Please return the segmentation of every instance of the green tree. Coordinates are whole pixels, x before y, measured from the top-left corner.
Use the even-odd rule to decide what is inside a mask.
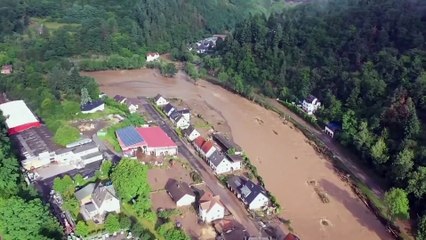
[[[353,139],[357,132],[358,123],[355,117],[355,112],[351,110],[348,110],[343,116],[342,129],[341,140],[343,144],[347,145],[352,142]]]
[[[75,184],[75,186],[82,186],[86,184],[86,181],[81,174],[77,173],[79,174],[76,174],[73,178],[73,180]]]
[[[387,211],[389,215],[392,219],[401,218],[407,219],[409,216],[409,201],[407,195],[407,193],[402,189],[398,188],[394,188],[389,191],[385,193],[384,199],[384,203],[387,209]]]
[[[393,165],[392,170],[397,180],[402,180],[408,177],[414,165],[413,158],[414,160],[414,153],[411,149],[405,148],[397,155],[397,157],[394,162]]]
[[[132,224],[131,220],[128,216],[124,215],[120,215],[119,218],[120,229],[126,230],[130,229],[130,228]]]
[[[374,161],[377,165],[383,164],[387,162],[389,158],[388,149],[387,145],[386,145],[384,137],[380,137],[376,142],[371,148],[371,155]]]
[[[114,214],[108,214],[108,215],[105,221],[105,228],[107,232],[111,233],[118,232],[116,231],[120,230],[120,224],[118,216]]]
[[[87,224],[83,221],[78,221],[75,228],[75,233],[80,236],[84,237],[88,235],[89,233],[89,228]]]
[[[57,177],[54,180],[53,184],[53,188],[56,192],[60,193],[63,197],[69,197],[73,195],[75,190],[74,182],[69,175],[65,175],[63,178]]]
[[[167,63],[165,64],[161,64],[160,69],[161,74],[164,76],[169,77],[173,77],[177,72],[177,70],[175,64],[171,63]]]
[[[81,104],[80,102],[81,106],[82,106],[92,101],[92,100],[88,92],[87,88],[82,88],[81,91]]]
[[[110,160],[106,160],[102,162],[100,170],[101,178],[107,179],[108,178],[112,168],[112,161]]]
[[[416,239],[419,240],[426,240],[426,215],[423,215],[420,219],[417,226],[417,234]]]
[[[141,197],[149,195],[150,189],[147,178],[147,167],[141,164],[137,161],[129,159],[122,159],[118,165],[115,168],[111,175],[112,182],[118,194],[123,200],[128,201],[138,196]]]
[[[417,170],[412,173],[409,177],[407,190],[411,193],[412,193],[419,199],[423,197],[426,192],[426,167],[419,167]]]

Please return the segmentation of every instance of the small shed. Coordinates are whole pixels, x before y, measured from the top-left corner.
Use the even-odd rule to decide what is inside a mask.
[[[341,130],[342,128],[342,127],[341,123],[337,122],[329,122],[325,127],[324,131],[325,133],[333,138],[337,132]]]

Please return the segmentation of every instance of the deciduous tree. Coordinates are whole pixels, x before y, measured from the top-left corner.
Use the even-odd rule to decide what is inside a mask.
[[[402,189],[398,188],[394,188],[389,191],[385,193],[384,199],[384,203],[387,209],[389,215],[392,219],[399,218],[403,218],[405,219],[409,217],[409,201],[407,195],[407,193]]]

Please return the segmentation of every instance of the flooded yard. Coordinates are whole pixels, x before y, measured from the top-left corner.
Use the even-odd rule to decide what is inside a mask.
[[[258,170],[264,181],[267,189],[274,194],[283,208],[282,217],[291,220],[291,226],[302,239],[339,239],[356,240],[391,239],[384,227],[351,190],[335,173],[331,164],[320,156],[307,141],[304,135],[293,126],[284,124],[278,115],[220,87],[201,80],[196,85],[186,80],[187,76],[180,71],[174,78],[164,78],[157,71],[149,69],[126,71],[107,71],[83,73],[83,75],[94,77],[100,85],[101,90],[110,96],[118,94],[130,97],[142,96],[153,97],[160,92],[164,97],[182,99],[195,113],[200,115],[211,124],[213,128],[232,135],[234,140],[242,147]],[[316,183],[316,187],[322,191],[329,199],[328,203],[324,203],[318,196],[316,188],[311,185],[312,180]],[[154,177],[151,172],[150,179]]]

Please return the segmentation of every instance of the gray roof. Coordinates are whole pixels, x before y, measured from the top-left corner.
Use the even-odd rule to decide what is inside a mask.
[[[15,146],[19,147],[19,152],[23,155],[37,156],[43,152],[53,152],[61,148],[52,141],[53,135],[45,125],[42,126],[29,129],[19,133],[12,136],[13,141],[16,142]]]
[[[244,177],[236,176],[232,176],[234,177],[229,178],[227,183],[229,187],[235,191],[236,191],[241,194],[241,196],[249,205],[260,193],[267,197],[266,191],[259,185],[255,184],[250,180]]]
[[[89,111],[96,108],[100,106],[105,103],[103,101],[99,99],[100,100],[94,100],[96,101],[89,102],[85,104],[80,107],[82,111]]]
[[[188,128],[183,130],[183,133],[188,136],[196,129],[191,125],[190,124]]]
[[[174,111],[170,114],[170,118],[174,120],[175,121],[177,121],[181,116],[182,118],[182,114],[178,111]]]
[[[141,105],[141,100],[140,100],[136,98],[128,98],[127,100],[127,104],[128,106],[133,105]]]
[[[188,195],[195,196],[194,192],[191,189],[187,183],[178,181],[174,179],[169,179],[165,187],[166,189],[172,197],[174,201],[178,201],[179,200],[183,197],[188,194]]]
[[[75,192],[75,194],[76,198],[80,201],[93,193],[94,190],[96,185],[95,183],[91,183],[89,184]]]
[[[102,154],[101,152],[94,152],[96,153],[92,153],[82,156],[81,155],[81,159],[85,160],[88,159],[99,156],[103,155]]]
[[[155,101],[158,101],[162,96],[163,95],[157,94],[154,98]],[[163,98],[164,98],[164,97],[163,96]]]
[[[62,148],[57,150],[54,152],[58,155],[63,154],[69,152],[70,152],[74,149],[70,148]]]
[[[310,95],[304,100],[307,102],[311,104],[312,104],[315,99],[317,99],[315,96],[311,95]]]
[[[214,140],[220,145],[224,148],[225,151],[227,151],[230,149],[234,149],[237,151],[242,151],[241,147],[235,143],[233,141],[222,134],[220,133],[214,133],[213,136]]]
[[[188,109],[183,109],[178,111],[182,114],[189,114],[190,112],[190,110]]]
[[[227,154],[228,159],[233,162],[240,162],[244,160],[243,157],[243,156],[235,154]]]
[[[213,165],[217,167],[224,159],[225,157],[226,156],[222,154],[222,153],[218,151],[214,151],[208,159]]]
[[[165,105],[164,108],[163,108],[166,113],[170,112],[172,109],[177,109],[171,104],[169,103]]]
[[[96,186],[96,187],[93,192],[92,198],[95,203],[97,206],[101,206],[104,201],[113,198],[117,198],[115,190],[112,184],[107,186],[105,186],[100,183]]]
[[[98,148],[98,147],[96,143],[92,142],[86,144],[82,145],[81,145],[73,149],[73,152],[76,153],[84,152],[85,151],[96,148],[97,150]]]
[[[88,212],[93,212],[97,211],[97,209],[95,205],[91,202],[84,205],[84,206]]]

